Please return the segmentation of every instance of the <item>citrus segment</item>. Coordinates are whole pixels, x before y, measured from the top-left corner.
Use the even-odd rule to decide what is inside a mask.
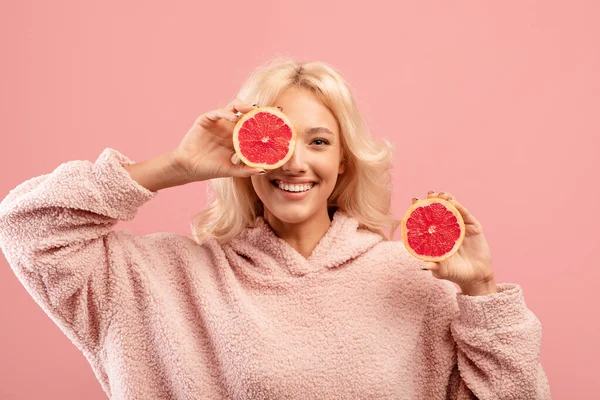
[[[296,136],[295,129],[285,114],[276,107],[259,107],[244,115],[237,123],[234,129],[233,136],[234,148],[240,160],[250,167],[266,169],[276,169],[285,164],[291,157],[295,148]]]
[[[459,211],[449,201],[439,198],[429,198],[417,201],[405,212],[401,226],[402,238],[405,246],[412,255],[421,260],[433,262],[440,262],[452,256],[462,244],[465,234],[465,227],[463,219]]]

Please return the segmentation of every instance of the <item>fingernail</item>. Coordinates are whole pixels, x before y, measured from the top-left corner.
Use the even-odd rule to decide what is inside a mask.
[[[413,197],[412,200],[414,201],[418,201],[419,199],[415,197]]]
[[[428,191],[428,194],[432,194],[435,192],[433,191]]]
[[[256,104],[251,105],[254,107],[255,107],[259,106]]]
[[[445,193],[443,192],[439,192],[439,195],[443,195]]]
[[[260,174],[266,174],[266,171],[263,170],[258,173]]]

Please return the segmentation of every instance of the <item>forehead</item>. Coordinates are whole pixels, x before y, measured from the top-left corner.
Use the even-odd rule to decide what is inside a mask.
[[[339,129],[337,120],[330,110],[318,98],[313,92],[307,89],[294,87],[287,89],[278,96],[273,103],[273,106],[279,106],[283,108],[283,112],[287,115],[299,132],[316,127],[325,127],[330,129],[335,135],[339,134]]]

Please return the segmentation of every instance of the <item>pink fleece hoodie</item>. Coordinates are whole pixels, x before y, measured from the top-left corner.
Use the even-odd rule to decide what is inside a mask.
[[[0,205],[0,245],[13,271],[34,299],[84,354],[109,398],[119,399],[473,399],[550,399],[549,383],[539,361],[541,323],[526,305],[518,284],[499,284],[497,294],[475,297],[459,294],[452,283],[432,278],[405,249],[401,242],[385,241],[378,235],[359,228],[356,220],[338,210],[330,228],[307,260],[274,234],[263,218],[225,246],[211,240],[200,246],[184,235],[164,233],[136,236],[124,230],[113,229],[118,220],[133,220],[138,208],[157,195],[136,183],[122,166],[133,162],[116,150],[106,148],[95,162],[70,160],[51,173],[28,180],[12,190]]]

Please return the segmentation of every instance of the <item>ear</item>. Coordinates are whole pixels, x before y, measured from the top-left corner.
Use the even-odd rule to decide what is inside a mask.
[[[346,168],[346,164],[344,159],[343,158],[340,162],[338,170],[338,175],[340,175],[344,173]]]

